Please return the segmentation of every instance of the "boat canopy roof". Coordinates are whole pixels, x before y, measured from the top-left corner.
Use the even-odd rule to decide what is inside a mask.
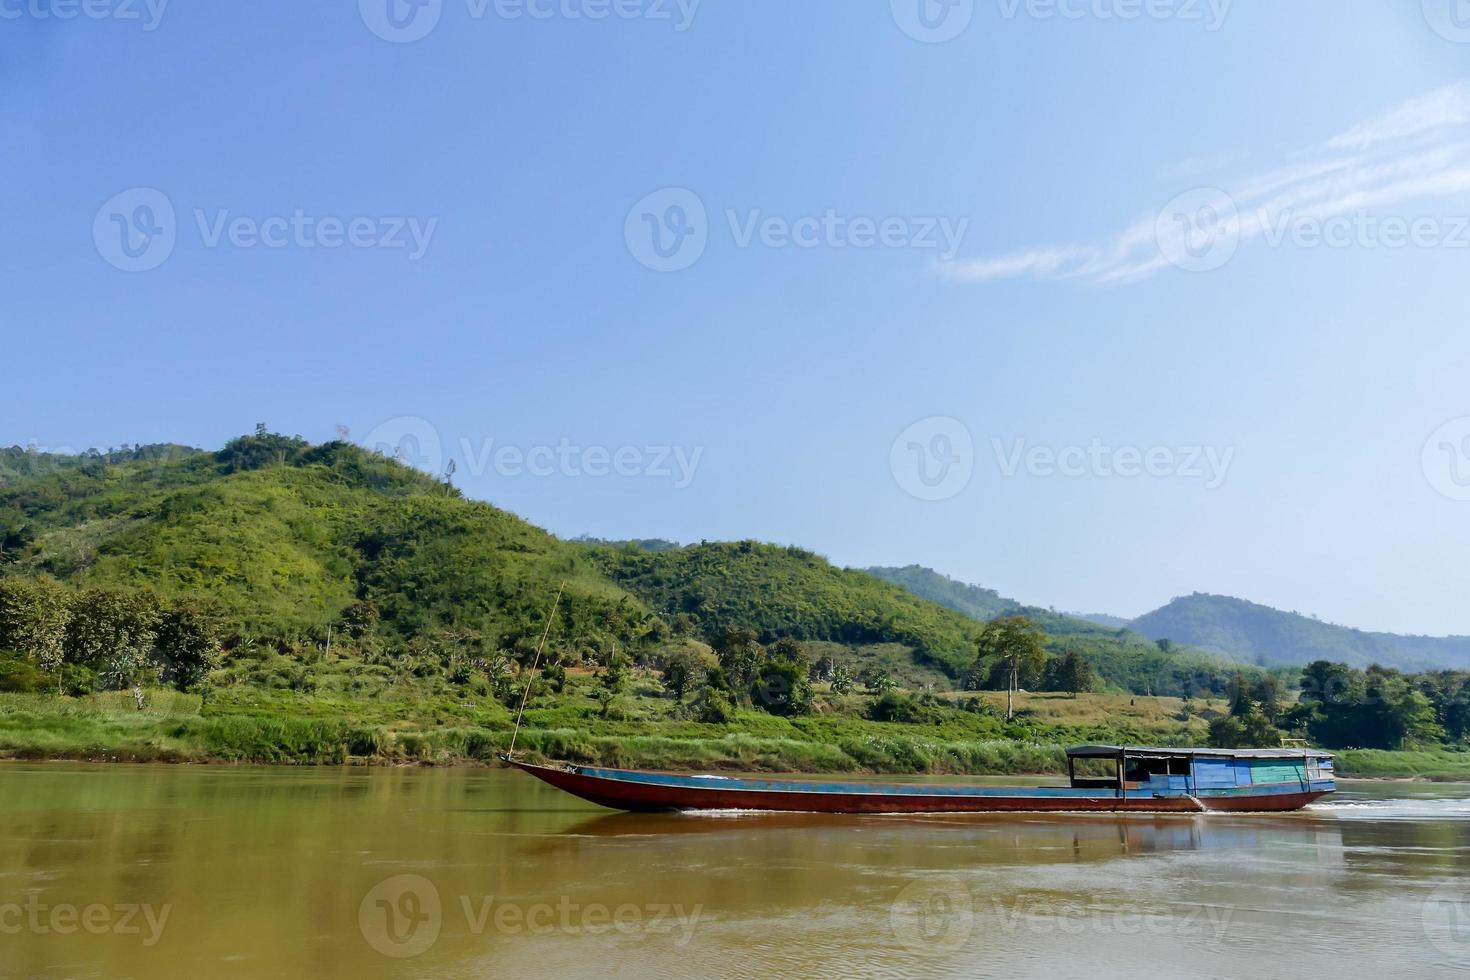
[[[1067,755],[1071,758],[1115,758],[1126,752],[1129,757],[1200,757],[1223,758],[1300,759],[1306,756],[1320,758],[1332,758],[1331,753],[1313,749],[1294,749],[1290,748],[1268,749],[1171,748],[1135,747],[1114,745],[1081,745],[1068,748]]]

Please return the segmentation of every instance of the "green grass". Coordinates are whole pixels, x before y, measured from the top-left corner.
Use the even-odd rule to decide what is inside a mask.
[[[1054,774],[1065,772],[1063,746],[1082,741],[1121,741],[1134,744],[1199,743],[1200,718],[1179,721],[1179,701],[1094,695],[1075,700],[1034,694],[1019,699],[1018,727],[1009,729],[996,717],[943,708],[934,724],[878,723],[861,716],[864,695],[840,699],[823,714],[790,720],[744,709],[730,725],[708,725],[673,717],[673,701],[636,684],[627,696],[635,717],[616,721],[601,719],[594,677],[571,678],[568,694],[529,710],[517,747],[525,758],[647,769],[833,773]],[[125,692],[69,698],[45,694],[0,694],[0,758],[279,764],[283,765],[392,764],[492,765],[511,742],[511,715],[499,703],[398,690],[399,695],[352,702],[300,692],[241,689],[220,691],[203,704],[199,696],[150,689],[142,711]],[[1393,752],[1351,750],[1338,753],[1340,775],[1470,779],[1470,753],[1431,751]]]
[[[1441,781],[1470,781],[1470,753],[1440,750],[1413,750],[1395,751],[1354,749],[1336,751],[1336,766],[1339,777],[1411,777]]]

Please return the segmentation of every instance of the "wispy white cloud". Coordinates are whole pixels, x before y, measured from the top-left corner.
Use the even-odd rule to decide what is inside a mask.
[[[1463,125],[1470,120],[1470,86],[1463,83],[1444,88],[1410,100],[1390,113],[1355,127],[1328,142],[1327,147],[1333,150],[1362,150],[1384,142],[1403,139],[1446,127]]]
[[[1276,235],[1283,222],[1304,219],[1320,221],[1430,198],[1442,198],[1470,191],[1470,84],[1462,83],[1419,96],[1378,117],[1363,122],[1274,169],[1237,182],[1229,188],[1191,191],[1186,200],[1189,221],[1164,211],[1146,214],[1102,242],[1033,246],[1002,255],[941,263],[940,273],[957,282],[983,282],[1022,278],[1045,280],[1072,279],[1098,285],[1121,285],[1149,278],[1190,254],[1200,229],[1191,222],[1201,213],[1219,222],[1217,230],[1241,244]]]

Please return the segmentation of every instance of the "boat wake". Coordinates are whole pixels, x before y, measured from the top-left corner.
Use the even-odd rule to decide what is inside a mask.
[[[1345,819],[1391,820],[1395,819],[1416,820],[1470,820],[1470,799],[1425,799],[1401,798],[1381,800],[1331,800],[1314,803],[1306,807],[1309,812],[1331,815]]]

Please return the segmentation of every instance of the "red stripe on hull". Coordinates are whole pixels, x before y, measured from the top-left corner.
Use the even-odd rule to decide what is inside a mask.
[[[839,813],[1089,812],[1198,813],[1201,809],[1240,812],[1280,812],[1296,810],[1327,794],[1320,792],[1231,797],[1126,799],[1109,796],[1090,797],[1000,796],[923,796],[911,794],[847,794],[841,793],[706,789],[631,782],[582,775],[571,771],[514,763],[518,767],[555,787],[587,801],[611,809],[639,812],[678,810],[746,810]]]

